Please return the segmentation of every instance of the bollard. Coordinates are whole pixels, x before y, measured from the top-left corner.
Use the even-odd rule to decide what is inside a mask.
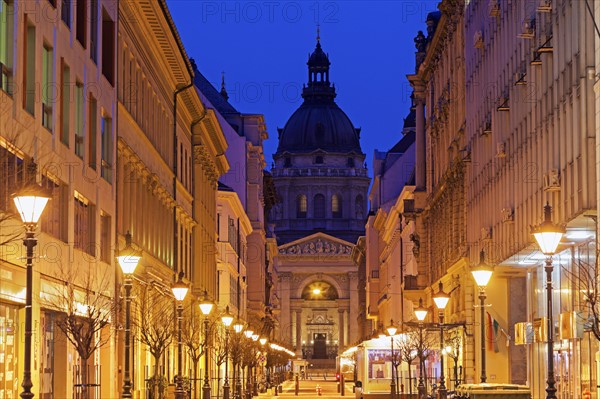
[[[341,396],[345,396],[345,379],[343,374],[341,374],[340,377],[340,384],[341,392],[340,390]]]
[[[298,396],[299,394],[299,377],[300,376],[296,375],[295,380],[295,396]]]

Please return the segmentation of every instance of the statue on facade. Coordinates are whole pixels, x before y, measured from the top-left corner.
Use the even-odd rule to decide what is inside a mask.
[[[414,39],[415,46],[417,50],[417,52],[422,53],[424,53],[426,50],[427,39],[424,35],[423,31],[419,30],[417,35]]]

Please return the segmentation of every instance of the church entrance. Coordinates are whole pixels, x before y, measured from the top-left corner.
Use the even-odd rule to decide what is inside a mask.
[[[323,333],[314,333],[313,338],[314,343],[313,346],[313,359],[324,359],[328,358],[327,353],[327,335]]]

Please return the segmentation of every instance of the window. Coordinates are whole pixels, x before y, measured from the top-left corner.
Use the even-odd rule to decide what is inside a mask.
[[[102,73],[111,85],[114,85],[115,63],[115,24],[107,13],[103,8],[102,15]]]
[[[98,7],[97,0],[90,0],[90,52],[90,56],[93,61],[97,64],[98,56]]]
[[[42,126],[51,131],[53,130],[52,121],[52,102],[54,102],[55,96],[55,87],[53,65],[53,51],[51,47],[44,45],[42,55],[42,85],[41,89],[42,93]]]
[[[355,167],[355,163],[354,158],[350,157],[348,157],[347,160],[347,166],[349,167],[353,167],[351,168]]]
[[[315,164],[323,164],[324,162],[323,156],[316,156],[315,160]]]
[[[235,306],[237,308],[239,308],[238,284],[237,278],[232,275],[230,275],[230,279],[229,283],[230,287],[230,295],[229,302]]]
[[[76,191],[75,190],[74,203],[74,247],[83,251],[95,257],[95,237],[94,214],[94,206],[83,196]]]
[[[0,209],[6,211],[11,212],[16,211],[11,196],[15,191],[19,187],[23,184],[24,179],[23,158],[8,150],[8,149],[0,145]]]
[[[297,202],[296,206],[297,212],[297,218],[306,218],[307,214],[307,199],[306,195],[302,194],[297,197],[296,202]]]
[[[85,50],[86,47],[87,31],[87,0],[76,0],[76,38]]]
[[[25,41],[24,57],[25,57],[23,65],[24,71],[24,82],[23,86],[24,88],[23,105],[24,109],[32,115],[34,115],[35,97],[35,75],[36,53],[35,49],[36,39],[35,28],[36,27],[27,22],[25,30]]]
[[[326,216],[325,196],[321,194],[317,194],[314,198],[314,218],[325,218]]]
[[[292,165],[291,158],[289,157],[285,157],[284,160],[284,167],[291,167]]]
[[[102,155],[101,166],[101,175],[107,182],[112,183],[113,146],[112,127],[112,122],[111,118],[107,117],[103,117],[101,120],[101,151]]]
[[[61,11],[61,19],[66,25],[70,30],[71,24],[71,0],[62,0]]]
[[[107,263],[111,263],[111,246],[112,242],[111,237],[111,216],[104,212],[101,212],[100,219],[101,238],[100,249],[100,259]]]
[[[62,74],[61,97],[61,113],[60,124],[61,122],[60,136],[61,142],[67,146],[69,146],[70,132],[70,96],[70,68],[65,63],[63,58],[62,65]]]
[[[355,218],[360,219],[364,218],[364,203],[363,196],[361,195],[357,195],[355,201]]]
[[[97,102],[95,98],[90,95],[89,100],[89,115],[88,119],[89,135],[89,155],[88,153],[89,160],[88,164],[92,169],[96,170],[97,156],[96,149],[97,151]]]
[[[331,199],[332,213],[332,217],[335,218],[341,218],[342,216],[342,205],[341,196],[336,194],[334,194]]]
[[[0,0],[0,89],[12,96],[12,86],[13,48],[14,44],[13,33],[14,29],[13,25],[14,17],[13,5],[12,0]]]
[[[53,176],[47,175],[42,175],[42,186],[50,193],[51,199],[47,204],[41,217],[41,227],[42,231],[64,241],[67,240],[66,228],[68,224],[66,213],[65,194],[65,188],[58,179]]]
[[[83,127],[84,127],[84,114],[83,110],[84,96],[83,84],[79,82],[76,82],[75,89],[75,151],[76,155],[83,159],[84,155],[84,139],[85,135]]]

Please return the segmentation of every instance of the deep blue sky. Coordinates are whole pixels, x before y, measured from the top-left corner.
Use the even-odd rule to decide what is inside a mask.
[[[436,9],[437,0],[359,1],[229,1],[168,0],[169,8],[189,56],[195,59],[199,69],[215,86],[220,87],[221,71],[225,72],[226,85],[232,104],[242,113],[264,113],[270,138],[264,145],[268,168],[277,145],[277,127],[283,127],[288,118],[301,103],[300,91],[307,78],[307,57],[314,49],[316,42],[316,24],[320,24],[322,47],[329,55],[331,63],[330,79],[337,87],[337,102],[357,127],[361,127],[362,146],[370,166],[374,149],[387,150],[400,139],[403,120],[409,110],[411,90],[405,75],[414,71],[414,38],[418,30],[426,30],[425,20],[427,13]]]

